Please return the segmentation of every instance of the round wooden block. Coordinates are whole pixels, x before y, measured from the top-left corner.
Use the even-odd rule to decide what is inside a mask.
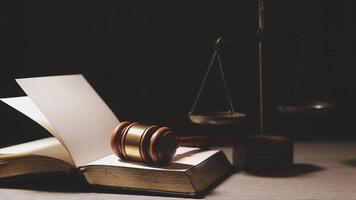
[[[293,166],[293,142],[286,137],[281,136],[269,135],[261,136],[263,135],[255,135],[253,136],[246,136],[242,137],[240,141],[234,146],[233,153],[233,164],[239,169],[249,171],[272,171],[276,170],[287,169]]]

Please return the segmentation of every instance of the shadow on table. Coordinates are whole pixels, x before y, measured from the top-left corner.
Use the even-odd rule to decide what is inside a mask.
[[[257,176],[268,177],[294,177],[301,176],[307,174],[324,170],[325,169],[319,166],[310,164],[301,163],[299,164],[293,164],[293,166],[289,169],[283,170],[263,171],[265,172],[259,171],[257,172],[251,171],[246,172],[251,175]]]
[[[356,167],[356,157],[355,159],[351,159],[342,161],[343,164],[353,167]]]

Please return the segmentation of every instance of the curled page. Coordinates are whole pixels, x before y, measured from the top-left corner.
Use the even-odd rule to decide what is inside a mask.
[[[111,154],[110,140],[110,136],[113,130],[119,121],[111,110],[99,96],[82,75],[68,75],[64,76],[53,76],[33,78],[15,79],[21,87],[43,114],[53,127],[56,133],[62,140],[72,157],[77,167],[82,166],[90,162]]]
[[[46,138],[29,142],[11,146],[3,148],[0,149],[0,159],[3,160],[15,158],[23,158],[24,156],[37,155],[49,157],[58,159],[66,162],[74,166],[76,166],[75,165],[67,150],[64,147],[56,138],[52,137],[47,137],[49,138]]]

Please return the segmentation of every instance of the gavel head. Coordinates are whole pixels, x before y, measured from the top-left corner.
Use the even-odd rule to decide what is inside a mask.
[[[148,126],[139,124],[139,123],[122,122],[117,125],[111,137],[111,147],[114,153],[115,154],[122,159],[138,161],[150,164],[162,165],[167,163],[172,160],[177,148],[177,140],[176,136],[169,128],[165,127],[159,127],[154,125]]]

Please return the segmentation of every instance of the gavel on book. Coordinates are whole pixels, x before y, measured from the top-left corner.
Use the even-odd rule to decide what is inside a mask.
[[[138,123],[122,122],[116,126],[111,137],[111,146],[114,153],[115,154],[122,159],[131,160],[152,164],[162,165],[167,163],[172,160],[178,146],[197,147],[201,147],[227,145],[232,145],[232,141],[237,139],[231,137],[215,135],[193,136],[178,137],[169,127],[161,127],[154,125],[147,126]]]
[[[238,135],[215,135],[185,136],[184,137],[178,136],[168,127],[162,127],[154,125],[143,125],[138,123],[124,122],[120,122],[114,130],[111,137],[111,147],[115,155],[125,160],[130,160],[142,162],[147,164],[160,165],[164,165],[171,161],[175,154],[178,146],[197,147],[222,146],[234,146],[238,156],[235,162],[240,163],[246,162],[246,156],[249,163],[245,164],[239,164],[240,166],[245,165],[260,168],[264,166],[269,167],[290,166],[293,161],[293,147],[292,143],[288,138],[279,136],[265,136],[263,135],[247,137],[242,137]],[[266,159],[271,162],[266,163]]]

